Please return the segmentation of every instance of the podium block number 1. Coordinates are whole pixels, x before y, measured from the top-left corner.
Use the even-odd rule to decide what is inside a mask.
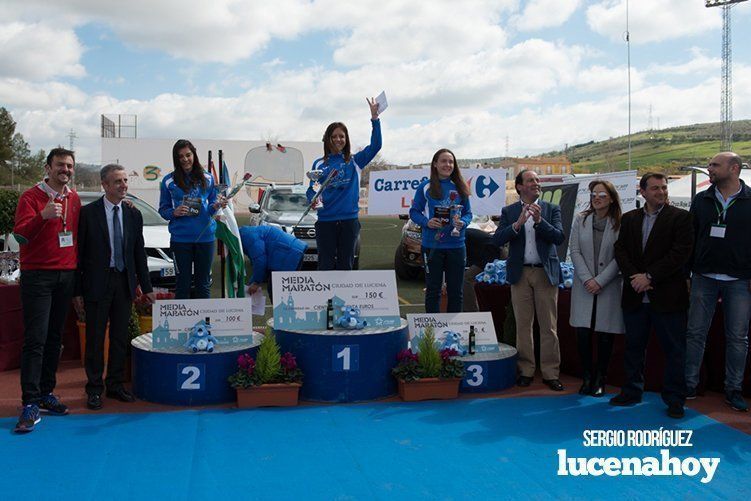
[[[355,372],[359,370],[359,345],[332,345],[332,370],[335,372]]]

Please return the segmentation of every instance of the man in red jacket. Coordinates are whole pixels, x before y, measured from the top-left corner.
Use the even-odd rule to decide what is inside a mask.
[[[46,179],[24,192],[20,197],[15,216],[14,234],[20,245],[21,295],[25,327],[21,366],[21,378],[23,409],[15,430],[19,433],[30,432],[40,420],[40,410],[55,415],[66,415],[69,409],[52,394],[56,384],[56,373],[60,354],[62,332],[73,293],[77,258],[77,236],[79,215],[81,204],[77,193],[68,187],[74,168],[74,152],[61,148],[54,148],[48,155],[45,167]]]

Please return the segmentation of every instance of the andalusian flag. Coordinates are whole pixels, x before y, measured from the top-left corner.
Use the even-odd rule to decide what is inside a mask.
[[[230,199],[226,208],[218,210],[215,217],[217,222],[216,231],[216,237],[224,243],[224,255],[226,260],[225,273],[225,283],[227,298],[245,297],[245,261],[237,222],[234,215],[232,198]],[[226,163],[222,162],[220,176],[220,183],[231,187]]]

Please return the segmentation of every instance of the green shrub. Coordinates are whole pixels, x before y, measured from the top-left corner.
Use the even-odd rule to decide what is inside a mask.
[[[6,235],[13,232],[15,213],[19,198],[19,193],[11,190],[0,190],[0,235]]]
[[[432,326],[428,326],[418,344],[419,358],[418,365],[418,369],[420,376],[426,378],[439,377],[441,370],[442,362],[440,354],[435,344],[435,339]]]
[[[281,355],[279,346],[276,341],[273,333],[269,327],[266,331],[260,344],[256,358],[255,372],[258,384],[265,384],[273,382],[278,378],[281,370],[280,359]]]

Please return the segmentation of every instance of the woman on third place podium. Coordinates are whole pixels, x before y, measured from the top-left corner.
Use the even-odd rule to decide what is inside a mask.
[[[417,188],[410,211],[410,219],[422,227],[422,248],[426,281],[425,304],[425,313],[438,313],[444,274],[448,299],[447,312],[462,312],[462,285],[466,259],[465,230],[472,218],[469,200],[469,189],[461,174],[454,153],[447,149],[440,149],[434,155],[431,162],[430,178],[422,182]]]
[[[359,205],[360,173],[379,151],[382,143],[378,106],[375,99],[367,100],[371,114],[372,131],[370,144],[361,151],[352,155],[347,127],[342,122],[334,122],[328,126],[323,136],[324,156],[314,162],[312,169],[323,171],[319,183],[323,183],[333,171],[337,171],[321,194],[322,207],[317,210],[318,219],[315,225],[319,270],[349,270],[353,269],[355,245],[361,228],[358,218]],[[309,202],[313,199],[315,192],[313,188],[314,182],[312,179],[306,194]],[[314,209],[320,204],[316,203]]]
[[[625,330],[621,305],[622,279],[614,254],[614,246],[619,234],[621,215],[621,206],[618,193],[611,182],[604,180],[594,180],[589,184],[590,202],[589,207],[575,218],[570,235],[569,248],[574,267],[574,278],[571,296],[570,325],[576,328],[578,349],[583,371],[583,380],[579,394],[600,397],[605,394],[605,382],[614,340],[614,334],[623,334]],[[592,345],[592,332],[598,335],[597,361],[593,362]]]
[[[169,221],[170,245],[173,255],[177,281],[175,295],[175,299],[210,298],[211,273],[215,244],[215,233],[216,223],[212,217],[220,207],[226,206],[226,200],[217,194],[212,176],[205,172],[198,159],[195,147],[190,141],[181,139],[174,144],[172,153],[174,168],[173,172],[164,177],[160,185],[159,213],[165,219]],[[195,280],[194,291],[191,295],[191,278]]]

